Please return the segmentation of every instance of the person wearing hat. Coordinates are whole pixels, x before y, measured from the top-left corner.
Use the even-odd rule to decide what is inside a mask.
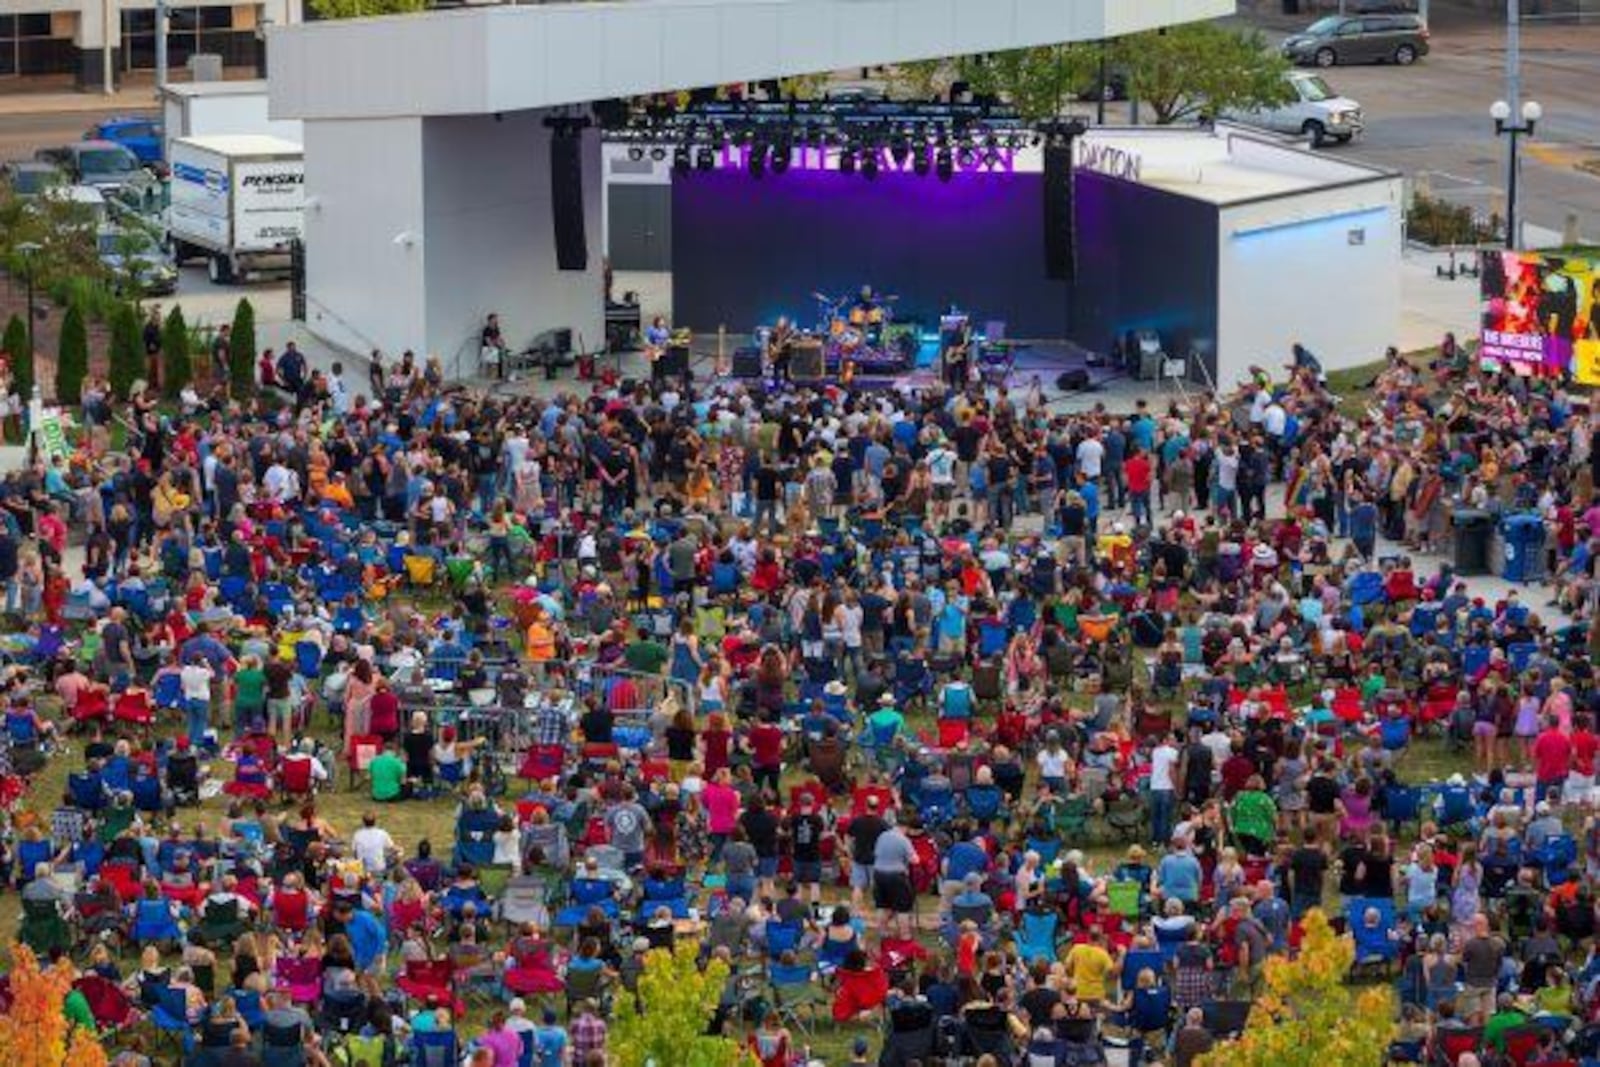
[[[894,695],[890,691],[880,695],[878,708],[867,717],[867,724],[870,744],[874,749],[885,750],[892,746],[900,737],[905,725],[904,715],[897,709]]]

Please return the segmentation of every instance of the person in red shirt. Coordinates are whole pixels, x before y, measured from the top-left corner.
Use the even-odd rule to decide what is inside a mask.
[[[1151,511],[1151,491],[1153,483],[1153,469],[1149,455],[1138,448],[1132,448],[1123,465],[1123,473],[1133,518],[1135,525],[1150,525],[1152,520]]]
[[[1544,728],[1535,739],[1532,750],[1539,799],[1543,799],[1554,793],[1559,797],[1572,766],[1574,749],[1571,739],[1559,730],[1555,716],[1545,716]]]
[[[1565,801],[1569,803],[1588,803],[1593,796],[1595,785],[1595,766],[1597,753],[1600,753],[1600,738],[1592,729],[1592,717],[1585,712],[1574,716],[1574,728],[1569,738],[1572,751],[1572,766],[1566,782]]]
[[[782,729],[773,722],[762,722],[755,725],[749,733],[748,741],[752,756],[752,769],[756,784],[769,789],[775,796],[779,791],[782,766],[782,755],[785,739]]]

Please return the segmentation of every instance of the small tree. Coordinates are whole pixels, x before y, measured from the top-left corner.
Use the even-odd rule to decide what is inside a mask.
[[[608,1045],[619,1067],[645,1067],[649,1065],[684,1067],[735,1067],[744,1052],[734,1040],[706,1034],[707,1025],[716,1008],[729,973],[726,963],[713,959],[702,971],[697,962],[696,948],[687,941],[680,941],[674,950],[658,949],[648,952],[638,983],[637,1005],[633,996],[620,997],[608,1035]]]
[[[166,396],[170,399],[176,399],[192,379],[192,363],[189,331],[180,307],[174,307],[165,321],[162,333],[163,385]]]
[[[82,311],[77,304],[72,304],[66,311],[60,331],[55,386],[57,402],[64,405],[81,403],[83,384],[88,368],[88,340]]]
[[[26,324],[20,316],[12,315],[4,332],[2,345],[9,357],[15,391],[25,405],[31,397],[33,378],[33,358]]]
[[[254,383],[255,361],[257,356],[254,311],[249,299],[241,298],[237,305],[231,328],[230,342],[230,374],[233,396],[243,397],[252,390]]]
[[[48,969],[42,969],[33,951],[25,945],[12,944],[9,952],[14,965],[10,975],[11,1008],[0,1018],[0,1055],[10,1067],[106,1067],[109,1060],[92,1032],[77,1029],[70,1031],[61,1007],[72,987],[73,975],[70,964],[64,963]]]
[[[1294,91],[1283,75],[1289,68],[1287,60],[1268,48],[1260,32],[1237,32],[1203,21],[1125,37],[1115,48],[1116,59],[1127,68],[1130,90],[1151,106],[1157,124],[1170,124],[1202,115],[1217,116],[1230,111],[1271,107],[1288,101]]]
[[[139,318],[135,305],[123,303],[114,311],[111,322],[111,342],[109,360],[109,382],[117,399],[127,400],[134,383],[145,373],[145,359]]]
[[[428,5],[426,0],[312,0],[309,5],[320,19],[341,19],[417,12],[425,10]]]
[[[1320,910],[1307,912],[1299,957],[1273,957],[1264,967],[1265,992],[1257,999],[1243,1034],[1199,1058],[1200,1067],[1383,1067],[1394,1028],[1395,1011],[1391,989],[1386,984],[1358,989],[1346,983],[1355,955],[1353,939],[1336,935]]]

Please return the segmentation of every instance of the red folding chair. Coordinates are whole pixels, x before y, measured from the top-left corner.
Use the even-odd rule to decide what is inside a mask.
[[[565,746],[558,744],[542,744],[532,746],[528,749],[518,770],[518,777],[534,781],[542,781],[560,778],[564,767],[566,753]]]
[[[355,786],[359,777],[366,774],[369,766],[383,748],[383,739],[377,735],[356,735],[351,737],[346,757],[350,776],[351,788]]]
[[[320,958],[304,957],[281,957],[277,960],[274,972],[275,987],[288,993],[292,1002],[298,1005],[316,1004],[321,995],[323,965]]]
[[[80,690],[69,714],[75,724],[80,724],[98,721],[102,722],[111,720],[112,710],[106,692],[102,689],[90,687]]]
[[[1347,687],[1336,690],[1331,708],[1334,717],[1344,724],[1353,725],[1361,723],[1365,716],[1360,689],[1352,687]]]
[[[141,882],[137,868],[130,862],[106,862],[100,867],[99,875],[103,882],[110,885],[124,904],[140,899],[142,892]]]
[[[969,741],[971,734],[971,724],[969,719],[940,719],[937,723],[937,747],[941,749],[949,749],[963,746]]]
[[[303,797],[309,796],[314,792],[315,784],[313,777],[314,760],[309,756],[297,753],[286,757],[279,766],[278,781],[279,792],[286,798]]]
[[[426,1005],[448,1007],[457,1015],[464,1014],[465,1006],[455,994],[453,964],[447,960],[412,960],[407,962],[403,974],[396,979],[395,984],[409,997]]]
[[[145,727],[151,726],[155,720],[155,709],[148,692],[143,689],[129,689],[119,695],[113,708],[113,716],[118,722]]]

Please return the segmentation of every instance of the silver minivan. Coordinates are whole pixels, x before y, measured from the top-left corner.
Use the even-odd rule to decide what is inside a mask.
[[[1421,17],[1415,14],[1367,14],[1350,16],[1332,15],[1320,19],[1305,30],[1286,38],[1282,46],[1283,56],[1298,64],[1312,64],[1326,68],[1339,64],[1391,62],[1408,66],[1429,52],[1429,32]]]

